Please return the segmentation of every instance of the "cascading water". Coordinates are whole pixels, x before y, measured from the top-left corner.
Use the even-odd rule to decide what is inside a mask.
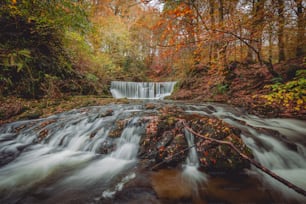
[[[305,121],[290,119],[263,119],[253,115],[241,114],[240,110],[219,104],[218,106],[194,106],[187,111],[188,112],[196,113],[206,115],[211,115],[219,118],[231,125],[238,128],[242,131],[241,136],[244,142],[252,151],[257,161],[278,175],[284,178],[303,189],[306,189],[306,181],[305,177],[306,173],[306,158],[305,154],[306,146],[305,137],[306,129],[306,125]],[[297,202],[306,202],[306,198],[254,167],[247,173],[258,175],[268,188],[278,189],[286,199],[295,198]],[[283,200],[284,204],[291,201]],[[278,199],[278,195],[277,195],[273,198]],[[268,132],[276,132],[273,134]]]
[[[199,167],[199,163],[197,154],[194,142],[194,135],[187,130],[186,129],[184,130],[186,139],[189,147],[190,148],[186,163],[188,164],[186,165],[192,166]]]
[[[148,175],[136,170],[142,163],[137,157],[141,137],[146,131],[146,124],[147,118],[155,115],[167,102],[160,101],[155,103],[155,108],[146,109],[144,105],[127,104],[117,105],[112,104],[100,107],[91,107],[74,110],[42,119],[26,121],[20,121],[0,126],[0,203],[69,203],[73,202],[90,203],[104,203],[105,199],[116,197],[118,192],[125,189],[124,185],[132,180],[142,176],[149,181]],[[252,151],[256,160],[274,172],[302,188],[306,189],[305,177],[306,173],[306,162],[305,121],[289,119],[263,119],[255,116],[244,114],[238,109],[219,104],[204,104],[200,105],[184,104],[175,104],[188,113],[193,113],[217,117],[241,130],[241,137],[245,143]],[[253,168],[248,171],[249,177],[243,176],[247,180],[254,177],[262,179],[261,183],[247,183],[243,188],[253,187],[243,201],[256,202],[252,196],[257,188],[257,194],[261,192],[258,188],[268,188],[264,192],[268,191],[267,202],[282,202],[287,203],[291,201],[305,203],[306,199],[282,184],[263,174],[258,170]],[[198,170],[199,163],[194,145],[194,137],[190,132],[184,131],[190,149],[182,172],[178,178],[181,184],[193,189],[192,194],[198,196],[196,192],[201,192],[203,186],[208,190],[214,183],[215,175],[209,177]],[[217,189],[209,192],[222,191],[212,197],[221,197],[216,201],[239,202],[242,196],[234,191],[226,191],[223,183],[217,180]],[[139,182],[135,192],[137,197],[144,195],[154,196],[158,203],[156,195],[143,192],[151,192],[149,186],[142,187],[143,191],[138,191],[144,184]],[[111,136],[115,126],[119,126],[121,136]],[[231,180],[242,184],[243,180]],[[237,199],[229,200],[230,196],[237,197]],[[205,202],[212,202],[216,200],[205,200]]]
[[[136,165],[139,141],[144,130],[145,123],[138,123],[139,117],[133,116],[124,128],[119,138],[106,139],[114,124],[120,117],[127,118],[135,114],[136,106],[125,108],[118,106],[116,111],[110,116],[105,117],[108,108],[101,108],[95,107],[78,111],[72,111],[48,118],[44,120],[25,121],[9,124],[0,128],[0,153],[1,157],[0,180],[0,202],[9,203],[15,203],[24,196],[28,189],[32,189],[34,194],[41,194],[39,187],[44,189],[43,194],[52,194],[58,196],[53,196],[55,200],[46,200],[43,202],[59,202],[58,198],[65,197],[71,193],[78,194],[89,187],[99,185],[100,193],[106,189],[111,182],[123,172],[128,172],[130,168]],[[101,154],[100,150],[101,146],[107,146],[114,150],[107,154]],[[23,199],[23,203],[41,202],[36,200],[27,199],[31,200]],[[92,193],[88,193],[89,195],[78,195],[77,199],[85,199]],[[71,202],[68,200],[60,200],[60,202]],[[22,126],[20,130],[15,129]],[[49,186],[46,188],[42,187],[45,185]],[[13,132],[20,132],[17,134]]]
[[[184,132],[188,145],[189,149],[188,156],[186,160],[186,164],[184,167],[183,171],[182,176],[185,181],[186,184],[192,189],[194,193],[197,193],[199,184],[203,184],[202,183],[207,181],[207,176],[205,173],[201,172],[198,170],[199,166],[199,162],[194,141],[194,135],[187,130],[185,128]]]
[[[114,98],[118,98],[139,99],[162,99],[167,96],[171,95],[172,92],[176,83],[177,82],[132,82],[116,81],[112,81],[111,84],[111,88],[110,90]]]

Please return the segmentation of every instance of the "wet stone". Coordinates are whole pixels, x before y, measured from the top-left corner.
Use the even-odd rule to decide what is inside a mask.
[[[158,142],[157,147],[159,149],[166,146],[170,144],[170,143],[173,139],[173,133],[171,131],[168,131],[164,132],[160,141]]]
[[[108,137],[115,138],[120,137],[122,132],[124,128],[125,127],[126,127],[128,121],[126,120],[119,120],[117,121],[116,121],[114,125],[108,135]]]
[[[147,110],[151,109],[155,109],[156,108],[155,104],[151,103],[148,103],[145,105],[145,109],[149,109]]]
[[[100,144],[99,153],[102,154],[108,154],[115,150],[116,144],[115,145],[115,140],[108,138],[110,139],[105,140],[104,142]]]
[[[20,118],[21,119],[30,119],[28,120],[32,119],[36,119],[40,117],[42,114],[43,116],[43,112],[40,110],[39,110],[32,112],[23,114]]]
[[[182,134],[177,134],[174,138],[174,139],[173,143],[179,145],[186,145],[187,144],[186,141],[185,136]]]

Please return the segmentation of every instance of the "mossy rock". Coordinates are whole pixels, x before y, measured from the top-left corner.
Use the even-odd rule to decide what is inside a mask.
[[[43,111],[41,110],[35,110],[31,112],[25,112],[25,113],[21,115],[19,119],[29,120],[33,119],[37,119],[41,117],[43,115]]]
[[[231,147],[227,145],[218,145],[211,148],[209,148],[205,151],[198,151],[201,167],[204,170],[208,172],[225,172],[223,173],[237,172],[241,171],[246,168],[249,168],[250,166],[249,162],[244,159],[235,151]],[[229,135],[224,141],[229,141],[234,144],[234,146],[238,148],[242,153],[252,158],[252,155],[250,149],[246,147],[242,140],[238,136],[234,135]]]
[[[252,154],[249,148],[244,143],[240,136],[240,130],[231,126],[220,119],[194,114],[188,114],[178,111],[179,109],[167,107],[163,109],[163,114],[158,116],[157,129],[156,133],[144,136],[140,144],[140,158],[150,160],[152,166],[158,166],[158,168],[174,168],[179,167],[186,163],[186,159],[188,155],[189,150],[185,134],[185,128],[181,121],[183,120],[196,132],[204,136],[219,140],[230,142],[244,154],[252,158]],[[231,172],[239,172],[246,168],[250,168],[250,164],[245,160],[236,152],[232,148],[227,145],[221,145],[214,143],[208,142],[204,138],[195,136],[194,141],[195,143],[201,169],[207,172],[214,172],[218,171]]]

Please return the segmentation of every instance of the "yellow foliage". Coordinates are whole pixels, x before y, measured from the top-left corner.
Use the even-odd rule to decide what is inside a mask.
[[[298,105],[300,105],[304,103],[305,102],[301,99],[298,99],[297,102]]]
[[[294,110],[299,111],[300,111],[300,107],[295,107]]]
[[[266,100],[266,104],[270,105],[273,104],[284,107],[289,108],[294,111],[306,110],[305,104],[306,96],[306,80],[302,77],[297,76],[294,80],[290,81],[285,84],[278,83],[271,85],[267,85],[263,88],[267,88],[271,90],[270,94],[259,96],[262,98]]]

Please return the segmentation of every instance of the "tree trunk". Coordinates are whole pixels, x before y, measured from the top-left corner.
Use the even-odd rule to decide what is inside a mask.
[[[265,24],[264,26],[265,18],[265,7],[264,9],[265,1],[267,0],[257,0],[255,4],[255,23],[254,21],[256,36],[255,46],[260,54],[261,54],[262,44],[262,39],[263,31]]]
[[[284,43],[284,27],[285,23],[284,10],[284,0],[278,0],[278,6],[277,4],[278,10],[277,8],[278,12],[278,51],[279,49],[278,60],[280,62],[285,60]]]
[[[273,56],[273,30],[272,25],[269,25],[269,48],[268,52],[269,56],[268,55],[268,60],[272,62]]]
[[[226,50],[227,46],[224,40],[225,39],[220,39],[218,44],[219,55],[218,60],[220,60],[222,64],[222,67],[225,67],[226,65]],[[218,17],[219,25],[221,28],[221,30],[223,30],[224,18],[224,4],[223,0],[218,0],[219,7],[218,8]],[[222,35],[224,35],[223,33]]]
[[[252,8],[252,15],[251,26],[249,31],[250,33],[249,39],[249,44],[253,47],[260,53],[261,53],[261,49],[262,39],[261,41],[263,31],[264,23],[264,19],[265,15],[264,6],[266,0],[253,0],[252,3],[253,3]],[[255,60],[255,57],[252,49],[248,49],[247,57],[247,61],[249,61],[251,62]]]
[[[303,9],[302,0],[295,0],[295,1],[297,5],[297,31],[298,29],[297,35],[297,39],[296,56],[299,57],[304,56],[305,52],[305,32],[305,14],[303,11]]]
[[[215,11],[214,0],[209,0],[209,11],[211,27],[214,28],[215,28],[215,17],[214,15]],[[211,38],[209,49],[209,63],[212,63],[210,62],[215,61],[215,43]]]

